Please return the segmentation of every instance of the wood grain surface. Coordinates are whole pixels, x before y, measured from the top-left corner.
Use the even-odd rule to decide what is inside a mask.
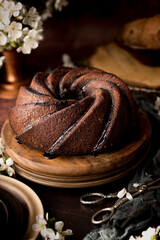
[[[28,221],[26,222],[25,220],[25,224],[23,240],[33,240],[37,239],[38,233],[38,232],[33,231],[32,226],[36,221],[36,216],[41,213],[43,217],[44,215],[44,211],[41,200],[40,200],[38,196],[30,187],[16,179],[6,176],[0,175],[0,189],[7,191],[12,193],[12,197],[18,200],[24,209],[23,209],[25,214],[24,216],[29,219],[24,219]],[[23,230],[18,228],[14,230],[16,231]],[[16,239],[14,238],[15,236],[13,231],[13,233],[13,239]],[[13,205],[11,209],[16,207]],[[11,231],[10,227],[8,230]],[[16,221],[16,217],[15,215],[15,219]],[[21,227],[22,229],[22,226],[18,226]]]
[[[91,155],[73,156],[60,156],[53,159],[48,159],[44,158],[44,154],[42,151],[38,151],[22,144],[18,144],[15,138],[15,135],[11,129],[8,120],[5,123],[2,129],[1,136],[4,143],[7,154],[14,160],[17,173],[22,176],[32,181],[37,182],[41,184],[52,186],[63,187],[86,187],[98,185],[116,180],[126,175],[136,167],[143,159],[147,152],[151,132],[151,128],[150,123],[146,115],[141,111],[139,111],[139,137],[122,148],[114,152],[110,152],[101,154],[95,157]]]
[[[158,53],[149,51],[148,52],[141,50],[126,49],[121,47],[115,43],[110,43],[106,45],[101,46],[96,49],[94,54],[89,58],[89,61],[91,66],[99,68],[116,75],[125,81],[127,84],[138,87],[142,87],[154,89],[160,89],[160,82],[159,78],[160,74],[160,64],[155,66],[151,64],[151,61],[155,62]],[[145,63],[148,62],[150,61],[150,64]],[[160,57],[160,51],[159,53],[159,59]]]

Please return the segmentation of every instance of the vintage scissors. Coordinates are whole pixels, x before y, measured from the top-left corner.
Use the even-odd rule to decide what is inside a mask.
[[[104,208],[98,211],[92,216],[91,221],[94,224],[101,224],[109,220],[113,215],[116,209],[121,205],[130,200],[126,197],[121,198],[123,199],[118,199],[115,204],[111,207]],[[80,198],[80,202],[85,205],[95,204],[100,202],[106,199],[113,198],[118,198],[117,196],[118,192],[114,192],[116,193],[111,193],[107,195],[105,195],[102,193],[89,193],[84,195]],[[160,182],[160,178],[146,184],[143,184],[132,190],[128,191],[132,196],[133,198],[139,195],[144,192],[149,191],[155,190],[160,188],[160,183],[159,185],[155,185],[159,182]],[[106,217],[102,219],[98,220],[95,220],[103,213],[108,213]],[[91,197],[97,198],[93,200],[86,200]]]

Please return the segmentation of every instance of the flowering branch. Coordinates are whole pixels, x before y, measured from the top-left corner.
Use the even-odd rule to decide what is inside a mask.
[[[61,221],[56,222],[55,219],[55,218],[48,219],[48,212],[46,215],[46,219],[43,218],[42,214],[37,215],[36,218],[36,223],[32,225],[32,229],[37,232],[40,232],[42,239],[49,240],[53,240],[55,239],[60,240],[65,239],[65,237],[73,235],[72,231],[73,230],[69,229],[63,231],[64,223]]]
[[[4,146],[3,146],[1,138],[0,139],[0,174],[12,176],[16,173],[15,172],[14,168],[11,167],[14,163],[12,159],[7,157],[6,152],[5,154]]]
[[[38,42],[43,39],[42,31],[43,33],[42,21],[41,17],[34,6],[28,9],[20,2],[4,0],[0,0],[0,50],[6,49],[10,50],[10,49],[14,48],[18,51],[16,52],[21,52],[25,54],[30,54],[32,49],[34,49],[38,47]]]
[[[56,10],[61,11],[63,7],[68,5],[67,0],[50,0],[46,1],[44,10],[41,15],[34,6],[27,8],[27,6],[21,3],[14,0],[0,0],[0,53],[5,49],[9,50],[15,48],[17,52],[21,52],[24,54],[30,54],[32,50],[37,48],[41,40],[43,40],[43,23],[47,18],[52,17],[53,3]],[[0,68],[2,65],[5,58],[0,58]]]

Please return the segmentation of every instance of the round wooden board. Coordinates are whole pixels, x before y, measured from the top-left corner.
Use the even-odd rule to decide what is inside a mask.
[[[139,111],[139,137],[135,140],[124,147],[118,150],[118,151],[100,154],[95,157],[91,155],[75,156],[60,156],[53,159],[48,159],[44,158],[44,154],[42,151],[38,151],[22,144],[18,144],[15,138],[15,135],[11,129],[8,120],[5,123],[2,129],[1,135],[7,154],[14,160],[16,172],[23,177],[40,184],[57,187],[70,188],[77,188],[94,186],[99,185],[113,181],[119,179],[128,174],[140,164],[146,155],[148,151],[151,132],[151,126],[149,121],[146,115],[141,111]]]

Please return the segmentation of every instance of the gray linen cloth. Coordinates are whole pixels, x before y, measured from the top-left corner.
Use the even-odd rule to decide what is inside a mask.
[[[135,235],[139,234],[150,226],[156,226],[160,225],[160,189],[154,191],[146,192],[131,200],[118,207],[111,219],[100,227],[92,231],[85,236],[83,240],[123,240],[128,239],[130,235]],[[138,106],[147,114],[150,119],[152,126],[152,144],[150,153],[147,162],[140,167],[128,184],[128,190],[133,188],[133,183],[139,183],[143,184],[151,181],[155,179],[160,176],[160,117],[154,109],[154,104],[147,96],[140,94],[135,94],[134,97]]]

